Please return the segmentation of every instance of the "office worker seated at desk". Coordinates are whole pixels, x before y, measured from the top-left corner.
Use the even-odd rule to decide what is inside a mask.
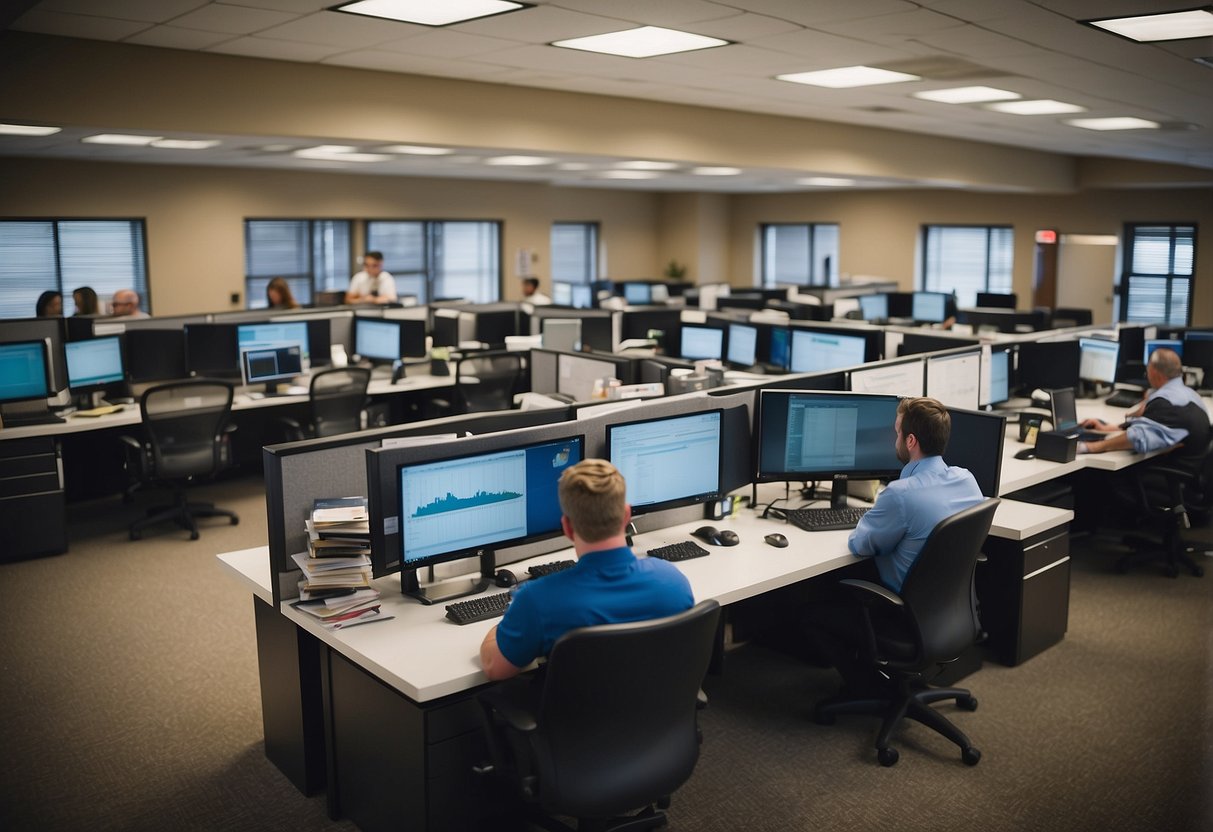
[[[123,289],[115,292],[111,301],[112,313],[113,317],[124,317],[145,318],[150,316],[140,309],[141,299],[139,294],[132,289]]]
[[[398,298],[393,276],[383,268],[383,254],[378,251],[367,251],[362,258],[363,270],[353,275],[345,296],[345,304],[367,303],[384,303],[395,302]]]
[[[1078,451],[1088,453],[1097,453],[1115,450],[1133,450],[1141,454],[1174,446],[1174,452],[1168,456],[1168,463],[1195,472],[1207,448],[1210,428],[1209,415],[1204,403],[1197,393],[1183,384],[1181,360],[1176,352],[1166,348],[1159,348],[1152,353],[1146,369],[1150,390],[1141,403],[1126,414],[1127,422],[1124,426],[1111,424],[1100,419],[1087,419],[1082,424],[1083,428],[1109,434],[1107,439],[1079,444]]]
[[[553,302],[551,297],[539,291],[540,284],[538,278],[532,277],[523,277],[522,282],[523,301],[538,306],[552,305]]]
[[[899,477],[882,491],[871,510],[865,514],[849,537],[848,548],[855,556],[869,560],[850,575],[879,582],[899,594],[906,577],[935,526],[942,520],[985,499],[975,479],[967,469],[947,465],[942,458],[950,437],[951,421],[947,408],[934,398],[909,398],[900,401],[894,427],[896,456],[904,465]],[[851,598],[834,595],[810,606],[810,623],[818,648],[839,671],[851,693],[862,693],[873,684],[870,667],[859,658],[858,641],[863,629],[861,610]]]
[[[637,559],[627,545],[625,530],[632,512],[625,499],[625,481],[617,469],[606,460],[588,459],[568,468],[561,477],[558,491],[564,533],[572,540],[578,559],[574,567],[519,585],[501,623],[488,632],[479,651],[485,673],[492,681],[512,678],[536,658],[547,655],[560,635],[579,627],[659,618],[683,612],[695,604],[689,582],[676,566],[655,558]]]

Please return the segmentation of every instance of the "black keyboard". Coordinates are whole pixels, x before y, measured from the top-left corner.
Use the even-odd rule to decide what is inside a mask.
[[[1142,399],[1142,391],[1138,391],[1125,389],[1118,389],[1104,402],[1109,406],[1127,408],[1137,405]]]
[[[842,509],[826,508],[814,508],[812,509],[790,509],[786,510],[787,519],[799,528],[808,531],[825,531],[853,529],[867,512],[869,508],[846,508]]]
[[[682,561],[709,555],[709,551],[691,541],[684,541],[647,550],[646,554],[650,557],[654,557],[668,561]]]
[[[562,561],[549,562],[532,565],[527,570],[529,575],[533,578],[541,578],[573,567],[577,562],[573,560],[560,560]]]
[[[458,624],[463,625],[497,617],[503,615],[508,607],[511,599],[510,592],[503,592],[489,595],[481,596],[465,601],[457,602],[446,606],[446,617]]]

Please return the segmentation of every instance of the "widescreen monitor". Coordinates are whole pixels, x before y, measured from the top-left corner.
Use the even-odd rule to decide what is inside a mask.
[[[1118,364],[1119,346],[1117,342],[1093,338],[1080,338],[1080,365],[1079,378],[1088,381],[1112,385],[1115,381]]]
[[[795,328],[792,332],[790,369],[792,373],[820,372],[860,365],[865,362],[866,347],[867,341],[863,336],[859,336]]]
[[[354,354],[373,363],[390,363],[403,358],[421,358],[426,356],[425,331],[425,321],[408,319],[380,319],[359,317],[354,319]]]
[[[0,403],[47,399],[50,393],[46,342],[42,341],[0,343]]]
[[[983,367],[981,378],[982,391],[980,404],[983,406],[997,404],[1007,401],[1010,397],[1011,357],[1011,348],[1007,347],[999,349],[991,349],[988,368]]]
[[[902,340],[898,348],[898,356],[905,356],[954,349],[967,346],[977,346],[980,342],[976,339],[959,338],[943,335],[926,335],[918,333],[908,332],[902,336]]]
[[[981,354],[980,349],[949,355],[931,356],[926,359],[926,395],[936,399],[946,406],[974,410],[980,406],[981,388],[980,382]]]
[[[1079,342],[1072,340],[1045,342],[1023,342],[1018,345],[1017,388],[1025,391],[1076,386],[1080,364]]]
[[[757,363],[757,340],[758,332],[757,327],[743,324],[730,323],[728,327],[727,342],[727,359],[728,363],[736,366],[749,367]]]
[[[625,301],[629,305],[649,305],[653,302],[651,285],[643,283],[625,283],[623,286],[623,293]]]
[[[302,374],[304,370],[302,362],[302,349],[297,343],[288,346],[256,347],[245,350],[241,353],[243,378],[246,385],[265,384],[265,393],[270,396],[277,392],[277,383],[284,381],[288,381]]]
[[[185,324],[186,360],[189,375],[196,376],[230,378],[239,377],[241,372],[235,325],[222,323]]]
[[[723,347],[725,331],[716,327],[688,324],[684,324],[681,328],[680,352],[683,358],[689,360],[721,360],[723,353]]]
[[[236,327],[237,350],[242,353],[248,350],[273,347],[296,346],[300,348],[303,361],[306,367],[310,359],[310,341],[307,321],[294,321],[292,322],[272,322],[241,324]]]
[[[922,358],[913,358],[906,360],[879,364],[850,371],[850,388],[852,392],[918,397],[923,396],[924,386],[924,367]]]
[[[116,335],[65,343],[65,350],[69,387],[74,392],[81,392],[103,388],[105,385],[124,381],[125,377],[122,350],[121,337]]]
[[[706,501],[719,496],[721,479],[722,410],[712,410],[685,415],[607,425],[607,457],[623,474],[627,490],[627,500],[636,514]]]
[[[936,292],[914,292],[912,301],[911,316],[913,320],[928,323],[942,323],[946,318],[948,294]]]
[[[881,321],[889,319],[888,298],[887,294],[867,294],[858,297],[862,318],[866,321]]]
[[[185,355],[185,337],[183,329],[131,329],[125,333],[128,380],[134,384],[187,378],[188,372]]]
[[[474,318],[472,339],[494,347],[504,346],[507,337],[520,334],[518,317],[519,311],[516,306],[508,304],[481,305],[462,310],[463,314],[471,314]]]
[[[989,498],[998,496],[1006,426],[1005,416],[999,414],[949,408],[951,423],[950,437],[943,458],[948,465],[965,468],[972,473],[983,495]]]
[[[592,286],[584,284],[576,284],[572,286],[571,304],[574,308],[585,309],[589,309],[594,308],[594,292]]]
[[[1155,350],[1161,348],[1167,348],[1177,353],[1181,360],[1184,358],[1184,342],[1180,340],[1170,339],[1146,339],[1144,343],[1144,356],[1143,360],[1148,364],[1150,357]]]
[[[976,306],[982,308],[1002,308],[1014,310],[1017,304],[1017,298],[1016,294],[984,292],[976,292]]]

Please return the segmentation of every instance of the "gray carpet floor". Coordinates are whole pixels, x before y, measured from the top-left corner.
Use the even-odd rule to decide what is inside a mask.
[[[711,707],[701,715],[705,739],[697,772],[673,799],[672,830],[878,829],[929,830],[1213,830],[1213,655],[1213,577],[1170,579],[1146,570],[1121,577],[1110,570],[1116,549],[1108,539],[1076,541],[1069,634],[1061,644],[1013,669],[990,663],[965,681],[981,702],[974,714],[943,706],[985,755],[977,768],[965,767],[953,745],[914,723],[896,739],[902,761],[890,770],[877,766],[871,747],[876,721],[852,717],[825,728],[811,722],[811,703],[837,688],[837,676],[771,650],[748,645],[729,653],[725,676],[708,681]],[[200,489],[210,498],[241,513],[240,526],[207,520],[199,542],[172,526],[151,531],[136,544],[127,540],[125,525],[152,502],[146,495],[129,507],[115,499],[72,505],[69,554],[0,565],[0,602],[6,624],[0,658],[4,694],[0,717],[0,830],[353,830],[353,825],[328,821],[322,797],[303,798],[263,756],[252,606],[248,593],[220,570],[214,555],[265,542],[264,493],[259,479],[245,477]]]

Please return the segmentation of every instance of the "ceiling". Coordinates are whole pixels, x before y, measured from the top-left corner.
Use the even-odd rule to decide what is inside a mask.
[[[1141,45],[1079,24],[1077,20],[1190,8],[1190,1],[1129,0],[749,0],[532,0],[533,8],[436,29],[327,11],[333,0],[40,0],[10,25],[13,30],[110,41],[643,99],[879,127],[1081,156],[1114,157],[1213,169],[1213,64],[1213,37]],[[526,148],[458,148],[449,156],[406,157],[366,164],[298,159],[290,151],[306,144],[289,136],[196,136],[221,140],[213,151],[184,151],[80,144],[79,138],[92,132],[121,132],[123,124],[105,124],[40,139],[0,137],[0,153],[118,159],[130,161],[355,170],[366,173],[507,179],[652,190],[748,191],[808,189],[795,181],[807,172],[749,168],[734,176],[699,176],[688,171],[697,160],[677,160],[680,169],[642,180],[604,178],[617,159],[546,154],[552,162],[534,167],[487,166],[484,159]],[[979,105],[950,105],[912,98],[916,91],[983,84],[1019,93],[1025,99],[1050,98],[1086,107],[1083,117],[1132,116],[1160,122],[1163,129],[1100,133],[1065,125],[1065,116],[1019,116],[993,112]],[[550,42],[640,26],[663,26],[728,39],[727,46],[648,59],[614,57],[552,47]],[[905,71],[922,76],[922,81],[852,89],[825,89],[775,80],[774,75],[858,64]],[[949,186],[943,183],[888,179],[857,181],[857,187]]]

